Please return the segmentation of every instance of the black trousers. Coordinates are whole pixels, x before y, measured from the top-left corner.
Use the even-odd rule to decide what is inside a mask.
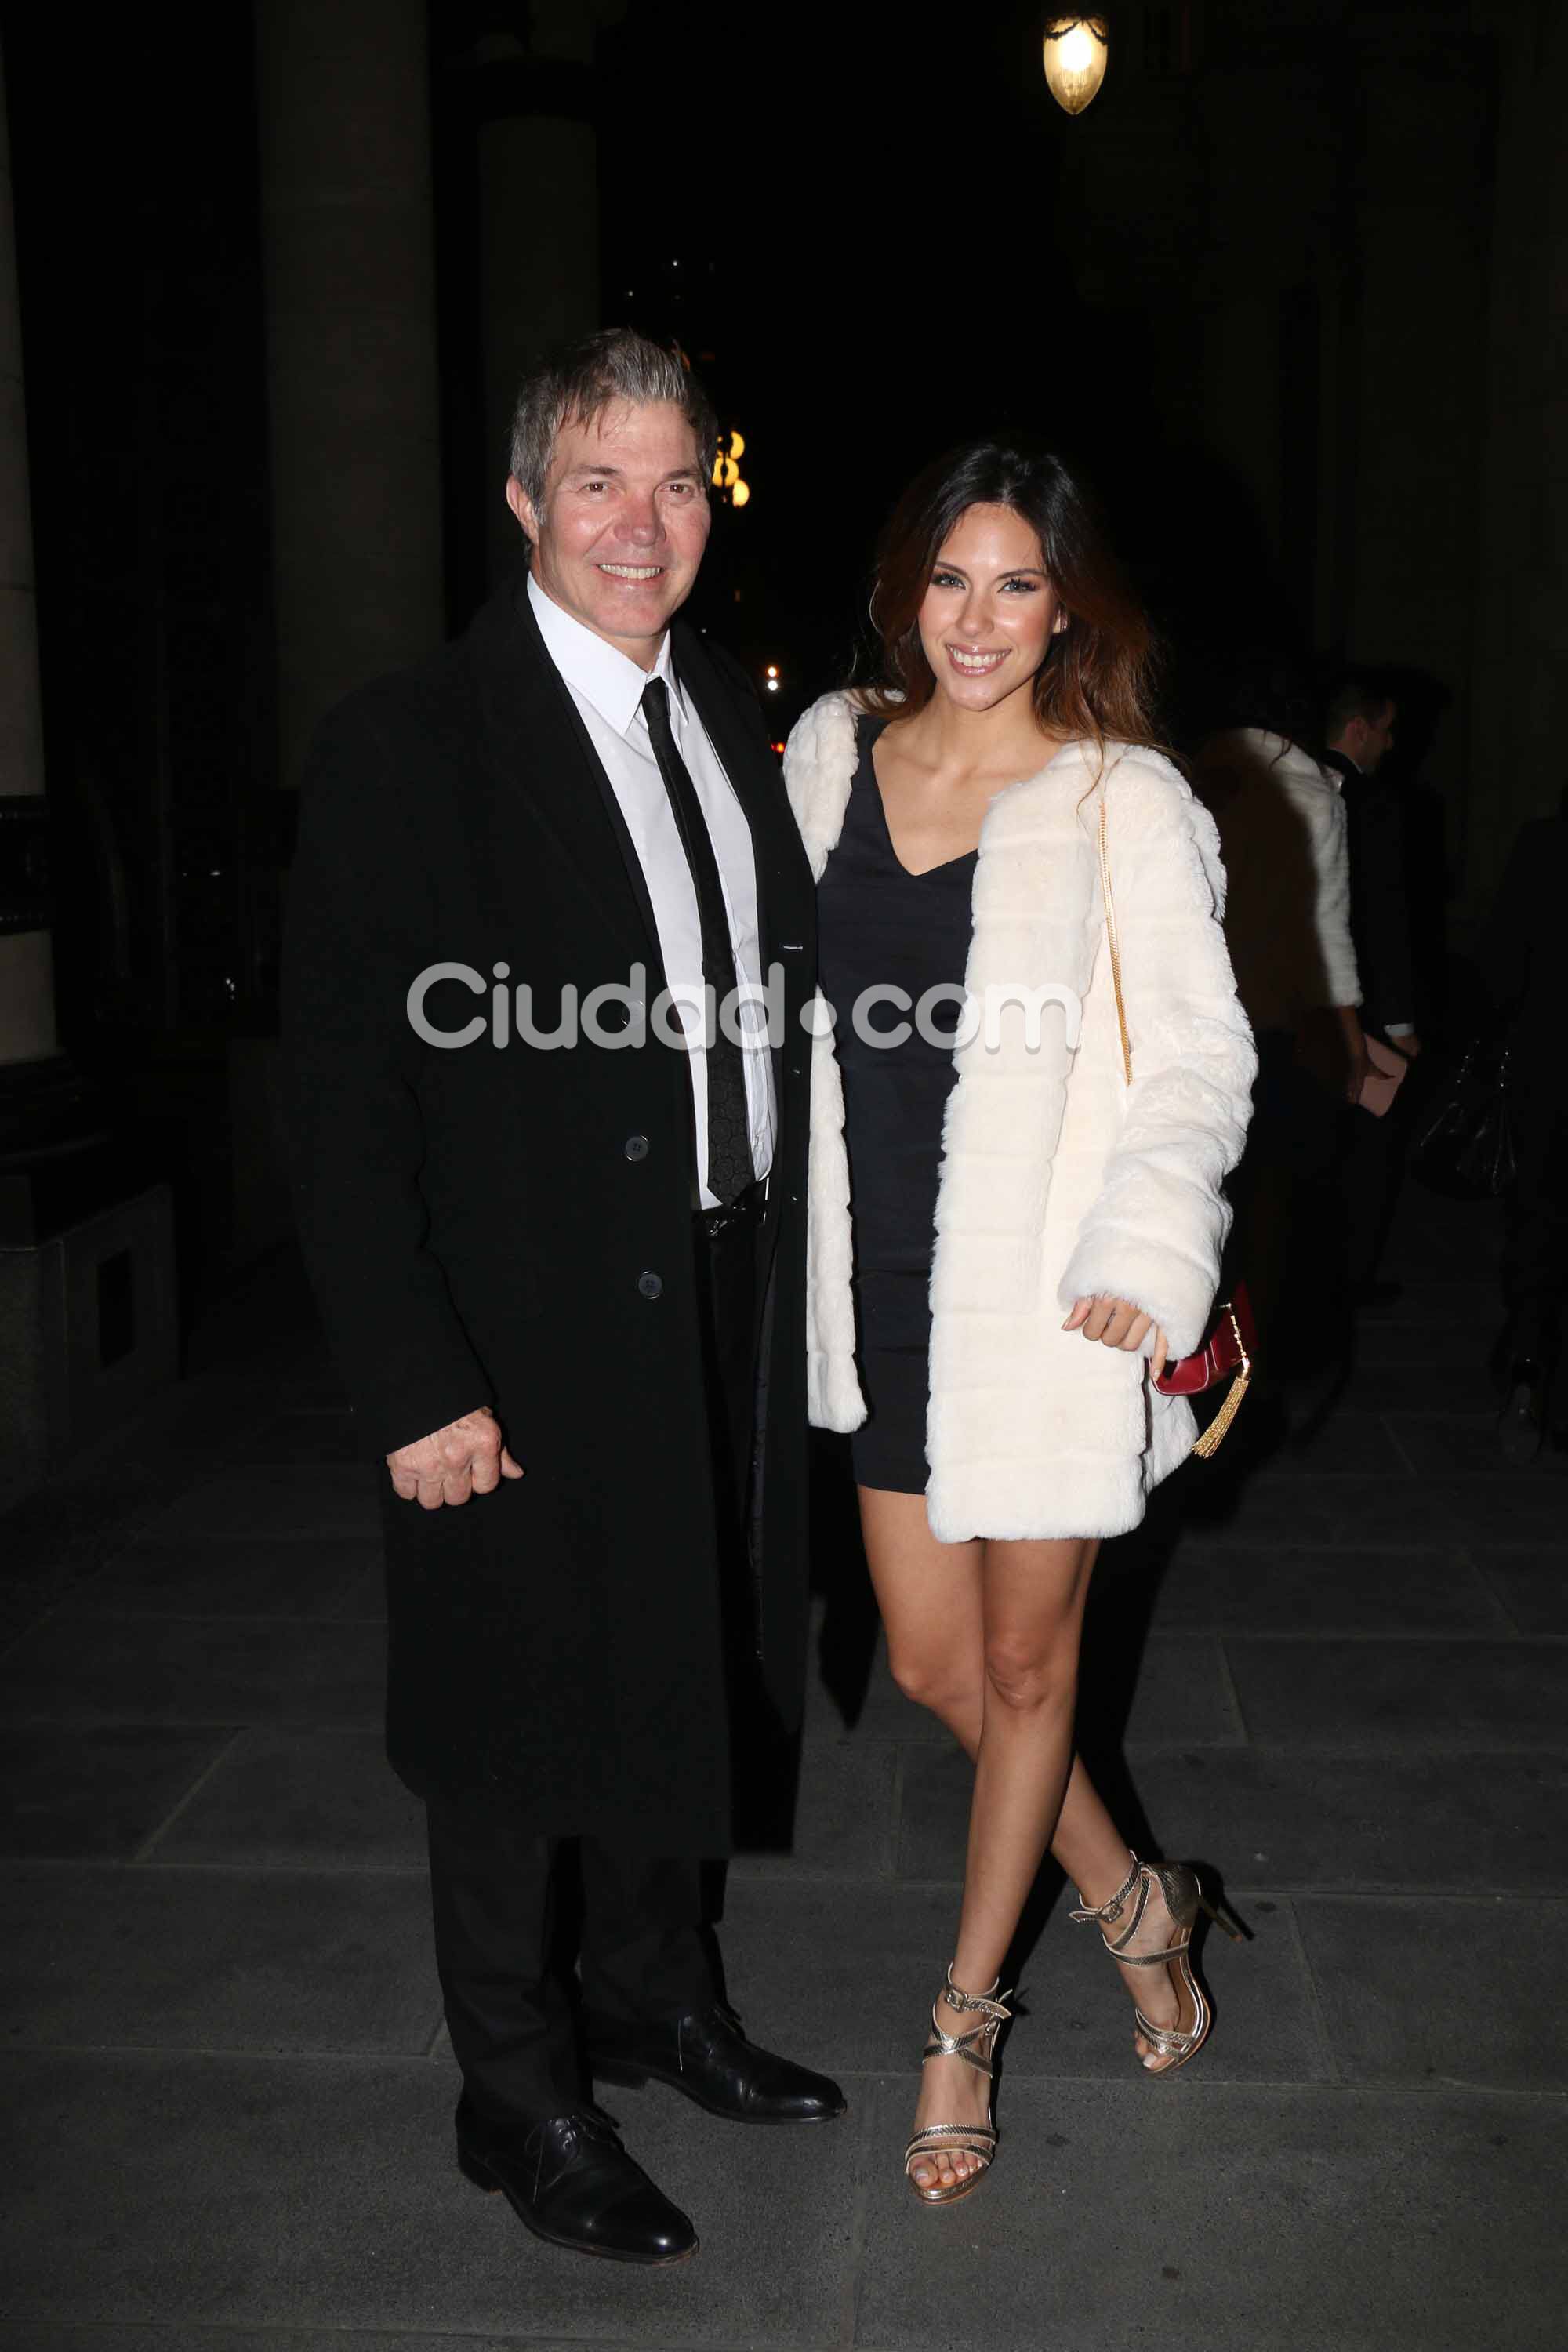
[[[566,1843],[530,1832],[515,1802],[483,1792],[429,1799],[426,1810],[436,1954],[448,2031],[470,2105],[499,2125],[528,2124],[565,2111],[585,2088],[559,1933]],[[586,1837],[571,1843],[580,1862],[581,1931],[577,1953],[586,2018],[653,2019],[707,2002],[717,1989],[703,1926],[702,1862]],[[714,1231],[719,1220],[698,1218],[698,1265],[704,1302],[704,1378],[712,1434],[716,1504],[723,1545],[726,1644],[738,1672],[752,1652],[752,1614],[743,1536],[754,1418],[762,1223],[759,1205]]]
[[[1521,1090],[1516,1117],[1517,1178],[1507,1204],[1507,1229],[1501,1271],[1504,1297],[1510,1318],[1509,1349],[1515,1359],[1532,1358],[1551,1374],[1559,1363],[1563,1346],[1564,1309],[1568,1303],[1568,1088],[1554,1070]]]

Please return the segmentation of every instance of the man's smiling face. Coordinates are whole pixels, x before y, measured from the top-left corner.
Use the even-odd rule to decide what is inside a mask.
[[[567,421],[556,439],[542,507],[537,510],[515,478],[508,481],[508,502],[532,543],[531,571],[541,589],[557,604],[640,666],[651,669],[668,621],[690,593],[705,550],[710,523],[705,464],[696,434],[681,409],[672,402],[637,405],[617,401],[589,423]]]

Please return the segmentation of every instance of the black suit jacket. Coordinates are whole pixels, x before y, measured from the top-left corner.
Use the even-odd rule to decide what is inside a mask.
[[[1363,997],[1362,1017],[1364,1027],[1381,1035],[1390,1023],[1415,1024],[1413,952],[1405,877],[1403,819],[1397,794],[1361,772],[1345,754],[1330,749],[1324,761],[1340,774],[1346,809],[1351,884],[1351,922]]]
[[[292,1158],[300,1225],[324,1317],[372,1459],[489,1402],[528,1475],[464,1506],[427,1514],[384,1491],[390,1615],[389,1748],[416,1790],[510,1789],[544,1831],[635,1832],[667,1851],[721,1852],[728,1837],[730,1778],[721,1586],[694,1239],[691,1089],[683,1055],[651,1040],[563,1047],[492,1043],[490,987],[531,988],[535,1025],[553,1029],[564,998],[642,971],[648,1002],[664,983],[646,889],[603,770],[520,589],[485,606],[464,639],[418,668],[356,693],[323,726],[310,761],[289,914],[285,1003]],[[816,984],[813,887],[754,696],[734,664],[679,622],[672,656],[752,825],[764,956],[782,982],[766,1391],[770,1400],[754,1599],[770,1690],[786,1719],[798,1707],[805,1663],[805,1236],[809,1045],[799,1016]],[[468,1045],[430,1045],[410,1024],[410,983],[439,965],[460,967],[427,988],[426,1018],[445,1033],[485,1024]]]

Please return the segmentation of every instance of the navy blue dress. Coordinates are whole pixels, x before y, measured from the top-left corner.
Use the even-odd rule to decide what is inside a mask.
[[[890,1491],[924,1493],[929,1475],[925,1448],[931,1325],[929,1295],[943,1116],[954,1078],[951,1037],[958,1024],[971,935],[975,851],[914,876],[896,858],[872,763],[872,746],[884,722],[864,718],[858,722],[858,760],[840,837],[818,886],[820,985],[836,1015],[835,1042],[844,1088],[854,1245],[858,1364],[868,1420],[851,1440],[857,1483]],[[861,992],[881,983],[900,987],[913,1005],[933,986],[950,992],[930,1009],[927,1026],[944,1034],[928,1042],[906,1010],[882,1002],[857,1024],[851,1015]],[[869,1042],[858,1029],[883,1036],[908,1021],[910,1034],[896,1046]]]

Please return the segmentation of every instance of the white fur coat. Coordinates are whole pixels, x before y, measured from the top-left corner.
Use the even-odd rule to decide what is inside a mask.
[[[1081,1003],[1081,1031],[1060,1003],[1047,1003],[1031,1042],[1023,1008],[1007,1010],[955,1048],[956,1080],[945,1115],[931,1288],[928,1516],[940,1540],[1118,1535],[1140,1521],[1148,1490],[1189,1453],[1194,1425],[1189,1405],[1153,1391],[1142,1358],[1109,1349],[1059,1328],[1076,1297],[1111,1293],[1153,1316],[1178,1356],[1200,1344],[1211,1310],[1229,1213],[1220,1186],[1241,1153],[1256,1063],[1222,935],[1225,880],[1214,823],[1168,761],[1140,748],[1107,747],[1075,743],[992,801],[980,836],[966,989],[974,1001],[1003,991],[1055,991]],[[849,1432],[866,1418],[856,1370],[850,1198],[841,1078],[830,1030],[820,1017],[813,1065],[808,1265],[809,1404],[816,1425]],[[832,693],[805,712],[791,734],[784,768],[792,804],[816,877],[839,837],[858,754],[853,702]],[[1103,788],[1133,1076],[1125,1085],[1098,871],[1097,825]]]

